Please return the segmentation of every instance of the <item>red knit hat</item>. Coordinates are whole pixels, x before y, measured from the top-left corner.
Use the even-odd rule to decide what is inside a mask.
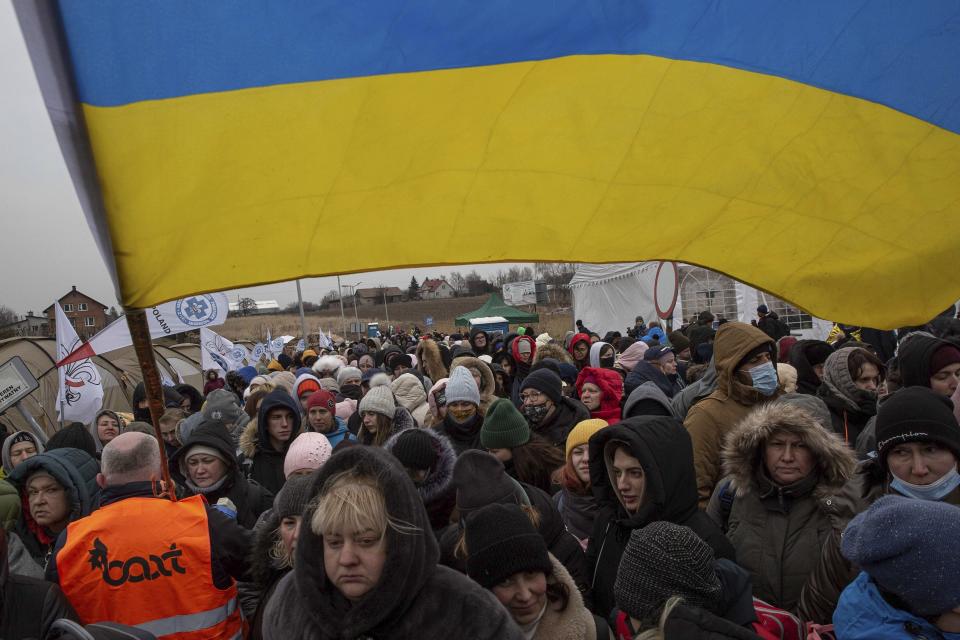
[[[336,405],[336,400],[334,395],[328,391],[321,389],[314,392],[309,398],[307,402],[307,411],[314,407],[321,407],[327,410],[332,414],[335,413]]]
[[[938,348],[931,357],[930,362],[930,373],[933,375],[951,364],[960,363],[960,349],[950,344],[946,344]]]

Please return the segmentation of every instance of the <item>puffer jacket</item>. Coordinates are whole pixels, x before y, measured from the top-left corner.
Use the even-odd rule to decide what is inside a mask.
[[[451,515],[456,505],[456,492],[453,482],[453,472],[457,456],[453,447],[447,438],[435,430],[427,429],[423,431],[430,436],[433,447],[438,457],[423,483],[416,488],[426,508],[433,531],[438,532],[450,524]],[[400,434],[394,434],[384,445],[384,449],[392,453]]]
[[[276,389],[263,398],[256,421],[250,421],[240,436],[239,445],[241,454],[238,462],[245,477],[254,481],[275,495],[282,487],[285,481],[283,462],[287,449],[301,430],[301,407],[284,389]],[[269,437],[267,415],[274,408],[287,408],[293,413],[293,426],[290,437],[282,451],[275,451]]]
[[[768,346],[773,354],[775,343],[767,335],[752,325],[736,322],[730,322],[721,326],[717,332],[714,344],[714,354],[717,372],[717,387],[715,391],[691,408],[684,421],[692,439],[699,500],[702,507],[706,506],[721,475],[720,449],[727,433],[755,407],[773,398],[768,398],[738,379],[736,368],[750,352],[762,346]]]
[[[453,635],[465,638],[500,640],[522,640],[523,636],[509,615],[492,594],[462,574],[437,564],[439,550],[420,496],[399,462],[381,448],[358,446],[338,452],[315,475],[314,487],[318,493],[330,477],[350,469],[375,479],[383,494],[391,519],[417,529],[401,535],[389,530],[386,535],[386,558],[378,584],[357,602],[349,603],[327,577],[323,560],[323,539],[308,526],[316,507],[313,503],[305,513],[297,544],[294,570],[282,578],[268,604],[263,618],[263,638],[301,638],[313,640],[336,640],[358,638],[444,638]]]
[[[404,373],[391,382],[390,386],[398,403],[408,410],[418,425],[423,427],[429,410],[426,392],[422,382],[414,374]]]
[[[807,412],[787,402],[775,402],[756,409],[727,436],[722,454],[724,471],[729,475],[717,487],[707,512],[714,518],[724,492],[733,500],[732,506],[727,501],[725,522],[720,523],[735,548],[739,563],[751,573],[754,595],[767,603],[791,611],[795,610],[803,587],[817,564],[823,544],[830,535],[841,532],[846,522],[832,518],[826,501],[841,488],[852,475],[856,466],[855,455],[836,435],[828,431]],[[815,460],[814,470],[807,477],[789,486],[775,484],[762,462],[764,447],[775,432],[783,432],[800,437]]]
[[[10,530],[20,516],[21,508],[19,494],[16,488],[6,480],[0,480],[0,527],[6,530]]]
[[[860,573],[851,585],[844,590],[833,618],[836,637],[841,640],[960,640],[960,633],[947,633],[936,628],[930,621],[895,607],[884,599],[877,586],[866,573]]]
[[[491,403],[497,398],[496,393],[496,382],[491,368],[483,361],[478,358],[469,356],[461,356],[453,359],[450,369],[451,376],[456,367],[464,366],[470,369],[475,369],[480,372],[481,382],[479,390],[480,396],[480,410],[481,414],[485,415]]]
[[[620,561],[632,531],[655,521],[666,521],[689,527],[714,550],[716,557],[734,560],[735,553],[732,545],[709,517],[698,509],[695,477],[690,436],[677,419],[664,417],[636,417],[599,430],[589,441],[590,476],[593,492],[599,507],[587,551],[587,562],[592,573],[591,590],[594,611],[605,618],[615,606],[613,587]],[[636,513],[628,513],[622,504],[605,455],[607,444],[614,441],[626,442],[632,456],[638,459],[645,472],[645,487],[642,505]]]
[[[825,541],[817,563],[802,590],[798,610],[802,619],[828,625],[842,592],[857,577],[857,570],[841,553],[841,531],[852,518],[864,511],[883,495],[898,493],[889,487],[888,478],[874,459],[860,462],[853,475],[841,489],[823,502],[829,516],[837,525]],[[960,508],[960,487],[941,500]]]
[[[45,568],[54,549],[57,535],[36,523],[30,513],[26,492],[26,483],[30,476],[39,470],[44,470],[66,489],[71,507],[70,522],[86,516],[96,508],[99,491],[96,479],[100,467],[95,459],[81,449],[65,448],[45,452],[27,459],[18,465],[9,479],[19,492],[22,506],[20,516],[13,529],[33,559],[41,568]]]

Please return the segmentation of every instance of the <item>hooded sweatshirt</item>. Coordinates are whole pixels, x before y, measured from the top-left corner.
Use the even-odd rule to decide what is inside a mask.
[[[877,394],[865,391],[857,387],[849,370],[849,358],[858,349],[854,348],[842,348],[830,356],[824,364],[824,372],[821,386],[817,389],[817,395],[826,405],[830,411],[831,417],[830,424],[824,424],[843,439],[848,444],[853,447],[860,433],[867,423],[877,412]]]
[[[99,488],[96,482],[99,466],[94,458],[79,449],[65,448],[46,452],[27,459],[17,466],[9,480],[19,491],[22,503],[21,514],[14,529],[35,562],[42,568],[46,567],[48,556],[56,542],[57,534],[37,524],[31,515],[26,494],[26,484],[30,477],[38,471],[46,472],[65,488],[71,509],[69,519],[70,523],[88,514],[96,507]]]
[[[674,406],[664,392],[654,382],[647,382],[635,388],[627,398],[622,411],[623,419],[640,416],[649,416],[680,417],[675,414]]]
[[[692,460],[692,447],[689,435],[677,419],[662,417],[629,418],[599,431],[589,441],[590,476],[593,492],[599,507],[587,552],[588,560],[592,573],[592,589],[594,612],[606,617],[615,606],[613,587],[621,557],[626,547],[631,531],[655,521],[666,521],[689,527],[714,550],[716,557],[734,560],[734,549],[720,530],[698,506],[695,476]],[[622,503],[612,477],[612,461],[607,459],[607,442],[618,441],[626,443],[632,456],[638,459],[645,472],[645,487],[641,507],[635,513],[628,513]]]
[[[8,476],[12,473],[14,468],[12,462],[10,453],[13,443],[14,437],[21,434],[25,437],[29,437],[31,442],[34,444],[37,454],[44,453],[44,446],[34,434],[27,431],[21,431],[13,434],[5,439],[2,446],[2,466],[4,473]]]
[[[757,328],[744,323],[730,322],[721,326],[717,332],[714,344],[714,355],[717,372],[717,388],[712,394],[691,408],[684,421],[692,439],[697,481],[697,489],[701,506],[705,507],[721,475],[720,449],[724,438],[729,431],[755,407],[775,397],[765,397],[751,386],[738,379],[737,368],[747,355],[759,347],[769,347],[772,354],[775,344],[771,338]]]
[[[322,536],[314,533],[309,525],[315,506],[310,506],[304,516],[297,546],[294,570],[282,578],[264,613],[263,636],[267,638],[308,638],[315,640],[366,638],[436,638],[453,637],[519,640],[523,637],[509,615],[492,594],[462,574],[437,564],[439,552],[422,499],[400,464],[389,453],[373,447],[353,447],[337,453],[315,476],[314,486],[318,494],[330,476],[352,469],[376,479],[391,519],[416,527],[417,531],[401,534],[388,528],[386,535],[386,559],[378,584],[358,601],[350,603],[329,580],[324,569]]]
[[[288,392],[282,389],[274,389],[263,399],[256,422],[251,421],[241,436],[240,441],[241,456],[239,463],[245,477],[253,480],[275,495],[282,487],[285,481],[283,462],[286,450],[300,432],[301,418],[299,403],[295,402]],[[286,408],[293,414],[291,435],[281,451],[274,450],[269,437],[267,416],[273,408]]]

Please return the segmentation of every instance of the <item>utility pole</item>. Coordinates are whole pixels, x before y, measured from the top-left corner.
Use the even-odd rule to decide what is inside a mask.
[[[300,282],[297,278],[296,284],[298,299],[298,304],[302,335],[305,346],[308,342],[308,336],[306,327]]]
[[[340,283],[340,277],[338,274],[337,278],[338,286],[338,291],[339,303],[341,312],[342,326],[342,335],[344,340],[346,340],[347,332],[345,319],[344,308],[342,298],[343,293],[341,284]]]
[[[390,323],[388,310],[387,299],[386,288],[381,285],[383,296],[385,309],[386,327],[387,331],[389,332]]]

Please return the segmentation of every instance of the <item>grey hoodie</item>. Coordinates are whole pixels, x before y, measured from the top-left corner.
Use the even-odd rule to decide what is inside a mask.
[[[714,358],[711,358],[707,370],[701,379],[686,387],[673,397],[672,402],[675,413],[681,420],[685,419],[686,415],[689,411],[699,400],[708,396],[716,390],[718,377]]]
[[[20,431],[6,438],[3,443],[2,448],[2,466],[6,476],[10,476],[13,470],[10,451],[12,447],[14,438],[18,435],[22,434],[30,438],[36,447],[38,455],[44,452],[44,446],[34,434],[27,431]]]
[[[671,400],[656,383],[650,381],[642,384],[635,388],[630,394],[624,404],[622,415],[624,419],[631,417],[652,414],[642,408],[645,403],[648,407],[650,402],[656,403],[666,412],[668,417],[678,417],[675,407]]]

